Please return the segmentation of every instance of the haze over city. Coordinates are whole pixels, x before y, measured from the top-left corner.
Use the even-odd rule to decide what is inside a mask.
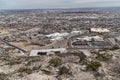
[[[91,7],[119,7],[120,5],[120,0],[32,0],[34,1],[30,0],[0,0],[0,9],[39,9],[43,8],[41,9],[46,8],[76,8]]]

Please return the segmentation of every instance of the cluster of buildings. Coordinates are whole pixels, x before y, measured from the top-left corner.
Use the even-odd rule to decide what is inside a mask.
[[[2,40],[0,42],[0,47],[7,49],[9,47],[6,52],[8,52],[8,50],[12,53],[16,51],[17,48],[17,53],[21,52],[30,54],[30,56],[33,56],[43,54],[63,53],[65,53],[70,50],[78,50],[85,49],[89,50],[90,49],[94,49],[111,48],[116,45],[120,47],[120,27],[119,29],[120,23],[120,16],[119,11],[115,13],[116,12],[102,11],[80,11],[78,10],[77,12],[57,10],[58,11],[47,11],[36,10],[32,11],[14,11],[0,12],[0,28],[1,26],[0,32],[0,36]],[[7,44],[8,47],[4,48]]]
[[[8,32],[6,33],[5,34],[3,29],[3,33],[1,30],[1,40],[0,47],[5,51],[13,53],[13,52],[25,54],[26,53],[30,56],[46,55],[53,54],[62,53],[66,53],[72,50],[81,50],[86,49],[84,50],[99,49],[103,49],[105,48],[110,49],[115,46],[118,45],[116,46],[120,47],[120,32],[114,32],[110,30],[112,29],[104,28],[91,28],[84,30],[86,29],[80,30],[74,30],[70,32],[57,32],[49,34],[44,34],[39,32],[39,28],[35,28],[33,29],[32,29],[24,31],[19,31],[15,33],[16,32],[11,33],[10,29],[9,31],[6,30],[4,30]],[[8,33],[8,35],[3,35],[6,34]]]
[[[25,30],[30,29],[34,27],[39,27],[42,33],[43,32],[49,32],[49,33],[65,31],[71,31],[75,29],[77,30],[90,28],[91,27],[98,27],[96,28],[102,27],[111,28],[115,27],[119,27],[120,25],[120,19],[119,21],[120,16],[119,11],[117,12],[101,11],[79,11],[79,8],[77,12],[72,12],[72,10],[67,12],[67,10],[61,11],[63,10],[51,11],[42,10],[26,11],[22,10],[17,12],[18,11],[8,11],[0,12],[0,26],[10,28],[16,28],[20,30]]]

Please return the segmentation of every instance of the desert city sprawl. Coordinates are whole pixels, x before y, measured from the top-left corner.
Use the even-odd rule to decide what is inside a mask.
[[[120,57],[120,10],[104,10],[94,9],[89,9],[48,9],[43,9],[17,10],[8,10],[0,12],[0,57],[1,55],[0,64],[0,80],[120,80],[120,61],[119,63]]]

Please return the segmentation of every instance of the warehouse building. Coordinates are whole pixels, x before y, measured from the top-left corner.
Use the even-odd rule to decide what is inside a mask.
[[[48,49],[36,50],[31,50],[31,51],[29,55],[29,56],[33,56],[46,55],[59,53],[67,53],[67,49],[65,48],[57,48],[55,49]]]
[[[91,27],[90,32],[103,33],[109,33],[111,31],[109,29],[105,28],[92,28]]]

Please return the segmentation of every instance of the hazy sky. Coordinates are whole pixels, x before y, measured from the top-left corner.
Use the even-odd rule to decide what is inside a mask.
[[[0,0],[0,9],[32,9],[36,8],[40,9],[45,8],[74,8],[89,7],[116,7],[120,6],[120,0]]]

